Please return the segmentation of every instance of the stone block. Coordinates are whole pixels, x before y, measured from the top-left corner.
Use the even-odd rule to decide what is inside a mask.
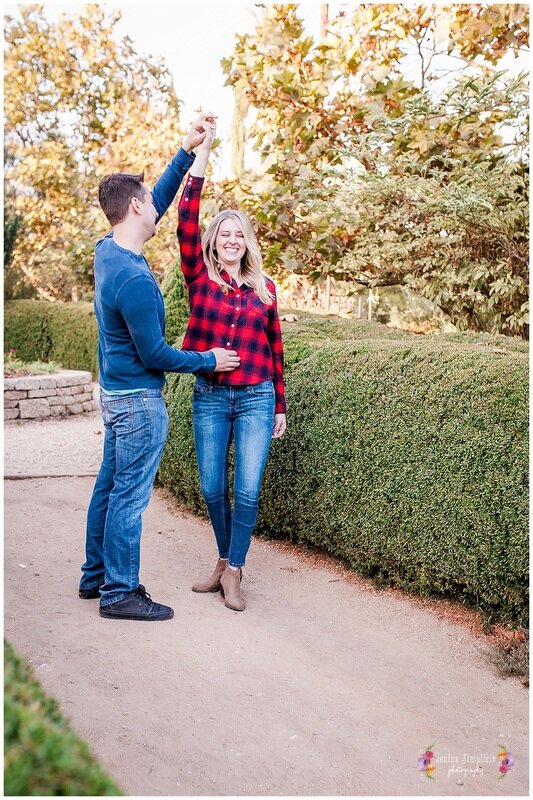
[[[14,390],[16,387],[17,378],[5,378],[4,381],[4,390]]]
[[[43,389],[36,389],[28,391],[28,398],[45,397],[51,397],[56,395],[57,391],[55,388],[45,388]]]
[[[26,418],[31,419],[50,417],[50,407],[48,401],[44,398],[37,398],[35,399],[19,400],[20,418]]]
[[[63,387],[87,384],[92,382],[92,376],[90,372],[82,371],[70,371],[66,370],[56,375],[56,385],[59,387]]]
[[[4,399],[4,408],[7,409],[18,408],[19,406],[19,400],[8,400]]]
[[[29,395],[27,391],[4,390],[4,400],[23,399]]]
[[[67,406],[67,405],[76,404],[78,401],[78,396],[74,395],[64,395],[59,398],[61,403]],[[51,398],[51,400],[53,399],[55,398]]]
[[[79,402],[83,403],[88,401],[92,401],[92,394],[87,392],[77,396],[76,399]]]
[[[83,410],[88,412],[94,410],[93,400],[90,401],[86,401],[82,403]]]
[[[79,403],[72,403],[67,406],[68,413],[71,414],[78,414],[83,412],[83,405]]]
[[[66,407],[63,405],[52,405],[51,407],[50,405],[50,410],[51,416],[58,416],[62,415],[66,413]]]
[[[20,413],[18,408],[9,408],[4,410],[4,419],[6,420],[19,418]]]
[[[40,388],[39,378],[34,376],[28,376],[16,379],[16,390],[25,390],[36,389]]]
[[[39,377],[40,389],[55,389],[57,384],[55,375],[43,375]]]
[[[49,403],[50,407],[57,405],[65,405],[65,397],[61,396],[53,396],[49,398]]]
[[[82,394],[84,393],[84,387],[81,385],[74,385],[72,386],[58,387],[56,390],[57,394],[64,396]]]

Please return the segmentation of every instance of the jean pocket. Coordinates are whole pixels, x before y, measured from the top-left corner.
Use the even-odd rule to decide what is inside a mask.
[[[200,383],[196,382],[193,387],[193,393],[198,396],[202,396],[206,394],[210,388],[208,384]]]
[[[273,384],[271,380],[254,385],[250,386],[250,391],[253,395],[266,397],[274,395],[274,389]]]
[[[133,414],[133,401],[131,396],[127,397],[105,398],[100,402],[104,424],[110,426],[116,434],[127,433],[131,430]]]

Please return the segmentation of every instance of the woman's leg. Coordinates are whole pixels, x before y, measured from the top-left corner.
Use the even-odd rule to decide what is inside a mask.
[[[234,504],[232,519],[231,540],[229,552],[229,566],[236,568],[244,565],[257,517],[259,497],[262,479],[267,460],[271,442],[275,404],[274,391],[271,380],[240,391],[236,412],[233,419],[233,426],[235,449]]]
[[[195,385],[193,392],[193,405],[194,439],[202,494],[206,503],[216,539],[220,558],[227,559],[229,550],[231,533],[231,508],[229,500],[228,473],[228,457],[232,425],[229,410],[228,392],[225,387],[213,387],[200,379]]]

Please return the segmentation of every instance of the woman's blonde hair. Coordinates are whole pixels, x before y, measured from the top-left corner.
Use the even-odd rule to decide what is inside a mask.
[[[274,297],[268,289],[266,282],[266,276],[262,271],[262,259],[257,240],[251,221],[247,215],[234,209],[228,209],[218,213],[211,221],[202,237],[202,244],[204,259],[207,266],[209,278],[219,284],[225,294],[233,287],[221,277],[222,268],[217,256],[216,247],[216,239],[222,222],[229,219],[239,224],[243,232],[246,250],[241,262],[241,275],[245,283],[253,288],[264,304],[271,305]]]

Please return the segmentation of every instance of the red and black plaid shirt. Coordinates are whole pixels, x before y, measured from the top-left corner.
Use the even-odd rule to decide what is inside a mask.
[[[207,267],[203,258],[199,220],[200,198],[204,179],[189,175],[179,205],[178,237],[180,246],[181,265],[188,290],[191,314],[183,345],[184,350],[204,351],[217,347],[235,350],[241,359],[239,367],[232,372],[208,373],[207,378],[218,383],[230,385],[249,385],[272,379],[276,396],[275,413],[286,413],[283,373],[283,350],[274,283],[267,277],[267,286],[274,298],[270,306],[263,303],[253,289],[243,283],[240,287],[224,269],[221,276],[234,288],[225,294],[217,283],[209,279]]]

